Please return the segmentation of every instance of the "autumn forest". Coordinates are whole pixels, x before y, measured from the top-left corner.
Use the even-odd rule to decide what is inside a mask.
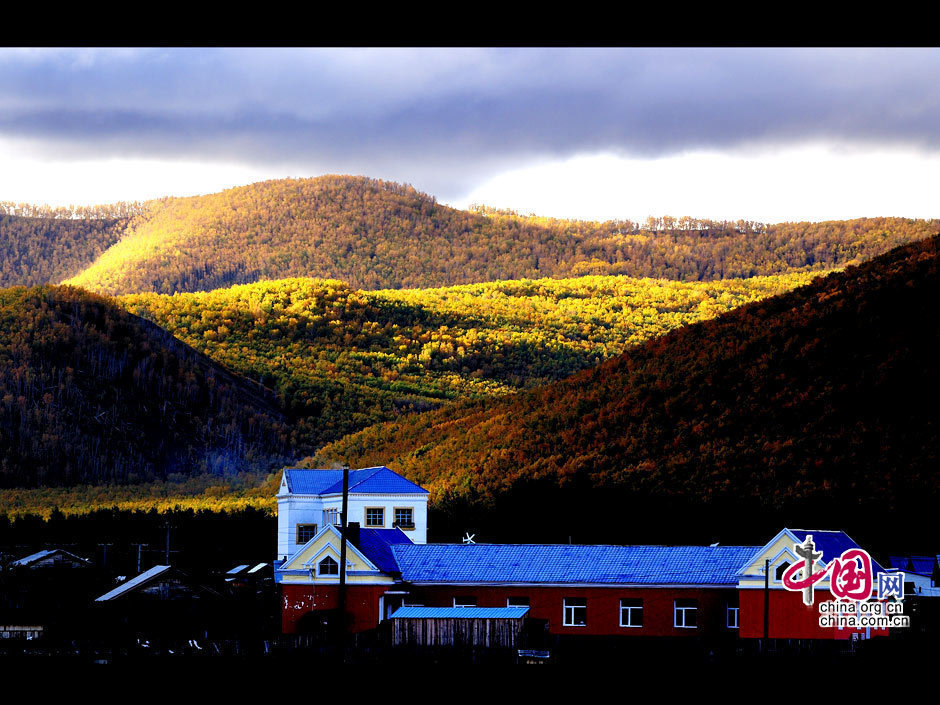
[[[430,488],[442,525],[520,507],[538,496],[544,509],[602,489],[610,501],[727,505],[736,498],[786,513],[834,499],[867,506],[913,507],[935,496],[937,411],[919,412],[913,397],[936,400],[939,383],[934,365],[940,221],[887,218],[775,224],[662,216],[641,222],[557,220],[480,206],[462,212],[408,186],[359,177],[330,176],[264,182],[205,196],[63,210],[0,202],[0,504],[8,515],[103,508],[272,508],[272,478],[285,465],[385,464]]]

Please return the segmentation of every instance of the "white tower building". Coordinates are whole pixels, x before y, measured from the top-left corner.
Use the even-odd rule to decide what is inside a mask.
[[[362,528],[390,529],[398,527],[415,543],[426,543],[428,491],[384,466],[349,471],[348,522],[358,522]],[[285,560],[312,538],[327,524],[339,525],[342,505],[343,471],[334,469],[286,469],[283,473],[278,495],[278,531],[277,560]]]

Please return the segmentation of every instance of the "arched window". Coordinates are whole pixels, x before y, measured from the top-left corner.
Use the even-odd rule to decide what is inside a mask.
[[[339,567],[337,561],[328,555],[318,563],[318,575],[339,575]]]
[[[782,582],[785,571],[790,567],[790,562],[785,561],[776,567],[775,579]]]

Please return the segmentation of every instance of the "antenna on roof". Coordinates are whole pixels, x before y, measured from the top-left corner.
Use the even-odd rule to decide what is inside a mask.
[[[475,544],[474,537],[475,539],[475,534],[471,534],[468,530],[462,540],[465,545],[470,545]]]

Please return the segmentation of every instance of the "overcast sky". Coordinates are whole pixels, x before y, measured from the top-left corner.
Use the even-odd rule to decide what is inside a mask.
[[[777,221],[875,216],[936,217],[940,152],[940,49],[154,49],[0,49],[0,200],[58,204],[106,202],[211,192],[263,179],[348,173],[406,182],[460,208],[475,201],[549,215],[602,219],[673,215]]]

